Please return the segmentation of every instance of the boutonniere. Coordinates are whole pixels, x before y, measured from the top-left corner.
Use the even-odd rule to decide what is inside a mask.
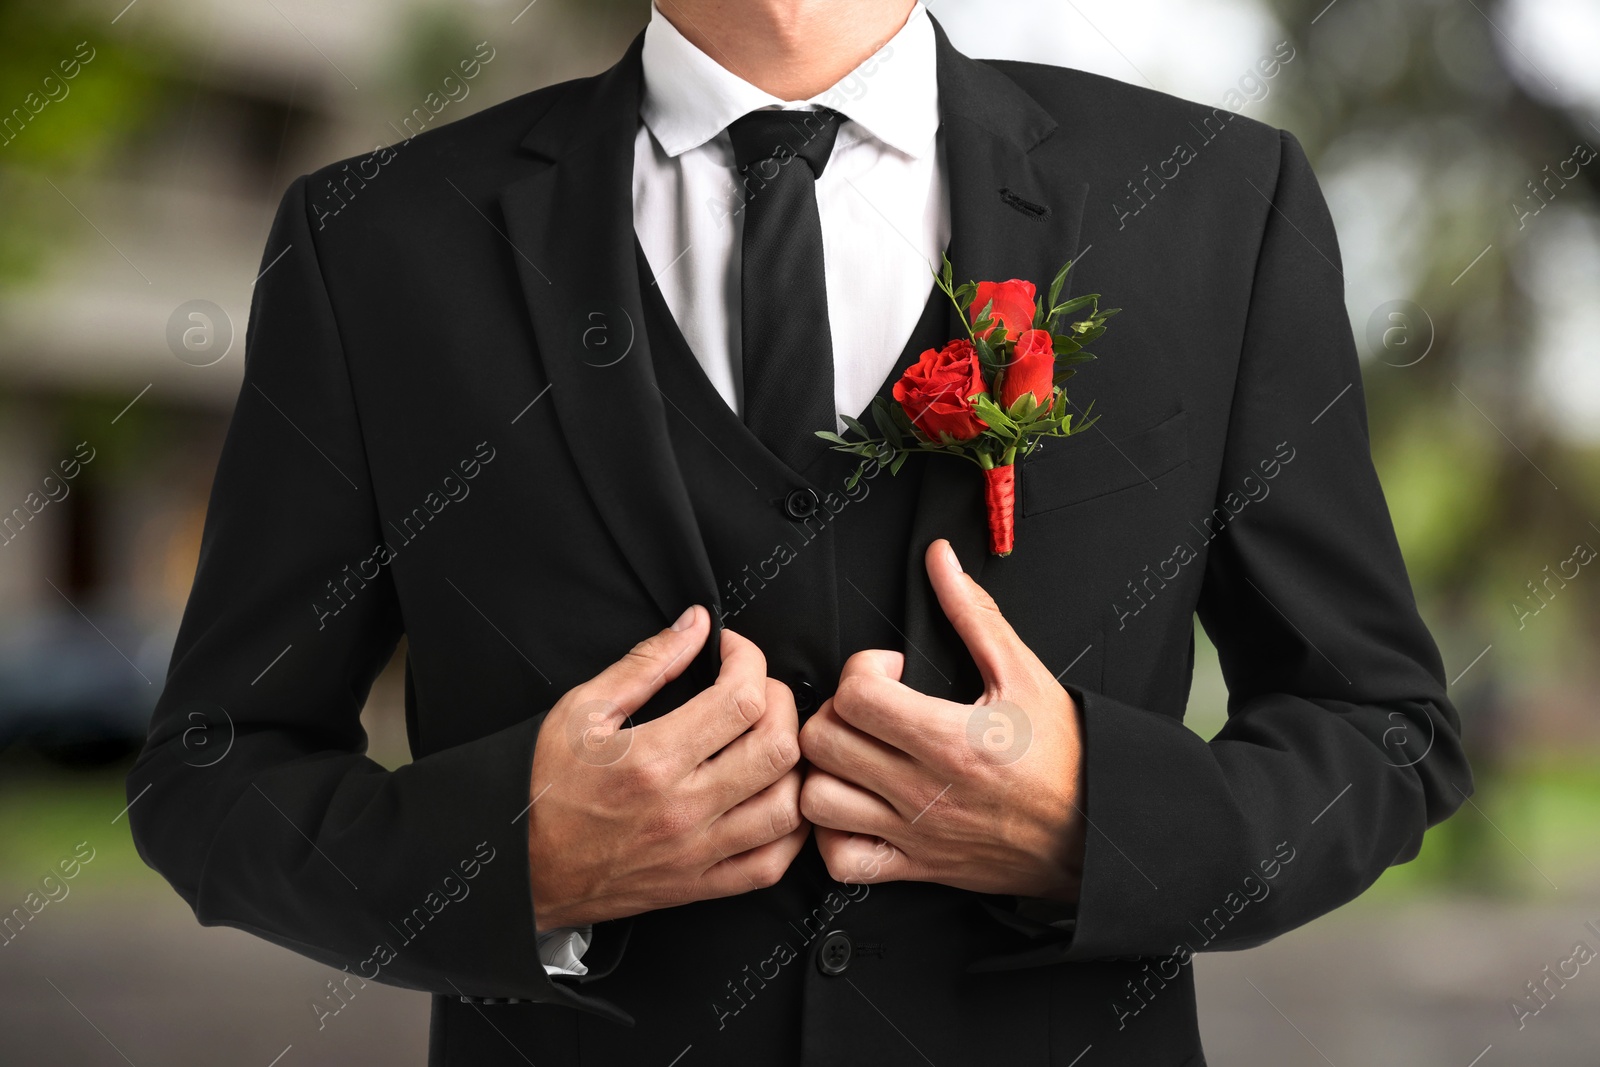
[[[1014,546],[1015,463],[1033,452],[1045,437],[1068,437],[1088,429],[1095,421],[1086,410],[1075,420],[1062,384],[1075,373],[1072,365],[1096,358],[1084,347],[1105,333],[1105,321],[1121,309],[1099,309],[1099,294],[1088,294],[1057,304],[1071,261],[1056,274],[1043,301],[1037,301],[1035,284],[1021,280],[968,282],[956,287],[948,258],[935,275],[937,284],[961,313],[968,335],[924,352],[893,386],[894,403],[876,397],[870,410],[877,436],[855,419],[845,415],[846,426],[858,439],[847,439],[830,430],[816,432],[836,450],[863,457],[848,484],[852,489],[870,464],[897,473],[912,452],[935,452],[965,458],[982,468],[991,552],[999,557],[1009,555]]]

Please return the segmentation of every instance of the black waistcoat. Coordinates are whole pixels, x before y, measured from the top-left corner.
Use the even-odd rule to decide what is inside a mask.
[[[525,1017],[552,1049],[566,1039],[585,1063],[667,1063],[686,1051],[704,1067],[758,1063],[778,1067],[924,1062],[895,1026],[910,1025],[950,1062],[982,1063],[996,1044],[990,1019],[1018,1017],[1001,1044],[1016,1062],[1044,1063],[1052,983],[1027,970],[968,976],[965,969],[1015,936],[986,915],[976,895],[932,883],[898,882],[873,885],[831,879],[812,837],[776,886],[642,914],[621,924],[600,924],[595,939],[626,942],[621,960],[584,980],[585,992],[611,1000],[636,1018],[633,1029],[557,1006],[532,1006]],[[847,491],[856,458],[819,447],[804,471],[791,470],[764,447],[712,386],[670,315],[641,250],[638,255],[649,345],[674,450],[719,587],[717,610],[727,626],[758,643],[768,658],[768,674],[794,687],[803,718],[829,696],[847,656],[867,647],[902,649],[909,538],[926,455],[913,456],[896,476],[884,470]],[[883,395],[920,352],[947,342],[953,322],[943,295],[936,288],[881,391]]]
[[[913,456],[896,475],[872,468],[853,488],[846,485],[859,462],[856,456],[831,451],[819,438],[804,471],[792,471],[754,436],[711,384],[672,317],[640,251],[646,325],[658,384],[666,401],[669,435],[717,581],[721,622],[759,645],[768,658],[768,674],[793,687],[802,718],[828,697],[848,655],[865,648],[901,649],[909,538],[925,456]],[[887,398],[894,382],[924,349],[941,347],[949,338],[949,306],[941,291],[932,287],[920,319],[878,393]],[[812,329],[815,324],[795,323],[796,330]]]

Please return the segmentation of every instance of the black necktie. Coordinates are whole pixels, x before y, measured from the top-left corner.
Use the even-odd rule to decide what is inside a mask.
[[[757,110],[729,125],[743,207],[741,328],[745,423],[763,444],[798,473],[826,448],[813,432],[836,429],[832,348],[825,283],[822,235],[814,185],[831,153],[841,116],[831,111]]]

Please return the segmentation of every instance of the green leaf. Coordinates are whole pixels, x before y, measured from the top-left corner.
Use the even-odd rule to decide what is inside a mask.
[[[871,406],[871,415],[875,424],[885,440],[898,447],[902,442],[902,437],[900,429],[895,425],[884,404],[880,402],[882,398],[878,398]]]
[[[977,414],[992,430],[1007,437],[1015,435],[1017,428],[1015,423],[988,395],[979,395],[974,402],[974,407]]]
[[[1032,390],[1024,393],[1015,399],[1007,412],[1010,417],[1019,422],[1025,422],[1031,420],[1038,408],[1038,402]]]
[[[1072,299],[1062,304],[1053,305],[1050,313],[1052,319],[1076,311],[1093,304],[1098,298],[1098,294],[1087,294]]]
[[[865,426],[856,419],[847,415],[843,415],[842,418],[848,428],[862,438],[871,439],[872,435],[866,430]]]
[[[890,465],[890,471],[891,475],[897,474],[910,454],[908,451],[902,451],[897,454]]]
[[[975,339],[974,346],[985,369],[989,371],[1000,368],[1001,361],[989,341],[981,336]]]
[[[1072,265],[1072,261],[1068,260],[1062,267],[1054,278],[1049,288],[1046,302],[1049,306],[1054,307],[1061,291],[1068,273]]]
[[[831,431],[814,431],[816,436],[830,442],[840,445],[845,445],[849,443],[836,433]]]

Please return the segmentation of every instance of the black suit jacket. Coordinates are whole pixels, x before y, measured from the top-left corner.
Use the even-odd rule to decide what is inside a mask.
[[[386,150],[300,178],[287,192],[267,246],[249,325],[245,377],[214,485],[196,578],[148,745],[128,781],[137,846],[207,923],[235,926],[359,976],[437,993],[436,1022],[462,998],[532,1000],[624,1019],[628,1010],[543,973],[536,957],[525,835],[530,760],[544,709],[716,587],[671,450],[642,323],[629,194],[640,80],[639,42],[604,74],[539,90]],[[1076,976],[1104,994],[1056,1006],[1066,1034],[1079,1018],[1128,1024],[1141,1010],[1137,962],[1258,944],[1352,899],[1460,803],[1471,787],[1436,650],[1419,618],[1369,454],[1364,407],[1331,220],[1293,136],[1233,114],[1067,69],[965,58],[938,32],[938,79],[958,275],[1044,280],[1073,256],[1072,288],[1124,308],[1071,394],[1102,417],[1089,435],[1053,443],[1022,465],[1016,553],[1003,561],[986,556],[979,481],[965,463],[928,462],[907,557],[906,682],[925,691],[970,700],[976,676],[922,575],[922,547],[944,535],[1084,710],[1089,837],[1076,913],[987,899],[988,921],[1018,937],[972,969]],[[358,712],[402,634],[407,635],[406,712],[414,763],[390,773],[366,758]],[[1227,726],[1209,743],[1183,726],[1196,611],[1219,650],[1230,693]],[[642,967],[666,988],[690,961],[633,957],[603,928],[589,959],[597,974]],[[915,988],[895,1024],[916,1033]],[[506,1052],[490,1035],[479,1056]]]

